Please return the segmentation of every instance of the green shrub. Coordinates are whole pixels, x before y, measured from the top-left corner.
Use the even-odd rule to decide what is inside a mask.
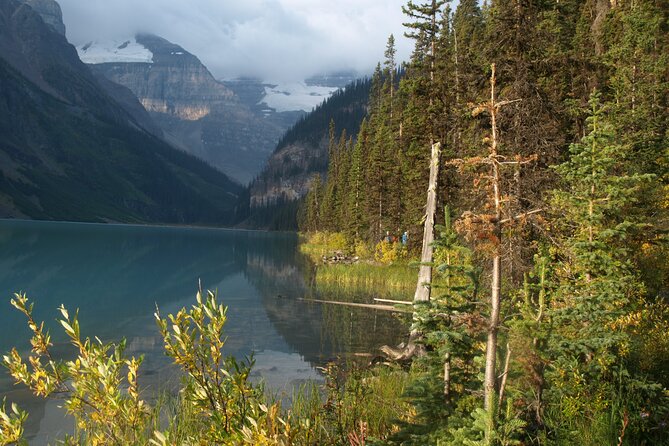
[[[376,245],[374,258],[378,262],[387,265],[399,262],[407,259],[408,255],[406,247],[400,243],[383,240]]]
[[[125,342],[105,344],[98,339],[82,338],[76,313],[72,318],[62,305],[59,310],[62,316],[59,321],[77,353],[76,360],[63,362],[55,360],[50,353],[51,339],[42,322],[38,325],[32,316],[33,304],[29,304],[25,294],[16,294],[11,304],[25,315],[33,335],[31,340],[32,350],[26,363],[15,348],[2,360],[17,384],[24,384],[37,396],[48,397],[54,394],[65,396],[64,409],[75,418],[78,438],[66,438],[67,443],[77,442],[94,445],[118,445],[137,444],[144,435],[149,416],[148,405],[140,398],[137,380],[137,372],[143,358],[128,358],[124,356]],[[12,429],[0,431],[0,443],[5,444],[17,442],[17,436],[23,432],[16,426],[24,417],[16,409],[14,418],[8,419],[3,409],[1,418],[12,425]]]
[[[275,446],[348,445],[350,441],[386,437],[393,428],[393,421],[405,415],[407,408],[402,396],[407,374],[401,370],[380,368],[346,370],[332,363],[326,368],[325,405],[321,399],[322,391],[313,384],[295,394],[292,408],[284,411],[280,403],[267,397],[262,386],[251,383],[249,377],[254,363],[252,357],[242,361],[222,354],[227,308],[217,302],[215,293],[207,292],[206,297],[199,291],[194,306],[163,317],[157,309],[155,314],[166,352],[182,370],[185,376],[184,384],[177,396],[160,396],[152,406],[140,398],[137,376],[142,359],[124,357],[125,342],[105,344],[98,339],[81,338],[77,313],[71,318],[66,308],[60,308],[62,318],[60,322],[76,351],[75,360],[65,362],[54,359],[50,353],[51,337],[32,317],[32,306],[25,295],[17,295],[12,304],[28,317],[28,325],[33,332],[31,353],[26,363],[15,348],[2,359],[16,383],[26,385],[34,394],[45,398],[57,395],[64,398],[64,408],[75,420],[78,432],[72,437],[66,437],[62,443],[70,445],[142,445],[165,446],[192,444]],[[0,445],[25,445],[23,427],[27,415],[14,405],[8,410],[3,400],[0,410]]]
[[[331,233],[329,232],[314,232],[302,236],[299,251],[308,256],[315,262],[319,262],[323,256],[331,255],[336,252],[341,252],[345,254],[351,254],[353,251],[351,244],[344,233],[338,232]]]

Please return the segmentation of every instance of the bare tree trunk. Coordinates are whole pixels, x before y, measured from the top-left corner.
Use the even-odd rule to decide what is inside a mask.
[[[486,348],[486,361],[484,387],[484,407],[486,411],[493,411],[495,402],[496,390],[496,367],[497,345],[497,337],[499,321],[500,307],[501,269],[501,258],[498,252],[493,259],[491,303],[491,312],[489,320],[487,341]]]
[[[451,357],[450,353],[446,353],[444,360],[444,395],[446,402],[450,401],[451,377]]]
[[[501,294],[501,223],[502,216],[501,207],[501,196],[500,189],[501,185],[498,156],[497,114],[498,108],[495,95],[496,74],[495,69],[495,64],[492,63],[490,111],[491,117],[492,137],[490,155],[492,170],[492,179],[494,206],[495,211],[494,234],[495,251],[493,255],[490,312],[486,350],[486,360],[484,384],[484,408],[488,414],[488,424],[485,434],[486,444],[492,444],[492,435],[495,428],[496,405],[496,388],[497,382],[496,371],[497,339],[500,315]]]
[[[501,407],[503,401],[509,369],[510,364],[511,352],[512,354],[509,343],[507,343],[506,348],[507,349],[505,362],[502,376],[502,380],[500,385],[499,398],[499,406]]]
[[[430,165],[430,172],[426,210],[423,239],[421,261],[419,272],[417,285],[414,297],[414,301],[429,301],[431,293],[432,267],[429,265],[433,260],[434,227],[437,202],[437,191],[441,149],[440,143],[436,143],[432,145]]]
[[[432,147],[430,165],[430,172],[424,228],[421,262],[415,294],[414,298],[414,302],[425,302],[430,300],[431,292],[432,268],[429,264],[433,261],[434,226],[437,203],[437,189],[440,163],[441,143],[434,143]],[[413,328],[410,334],[408,343],[397,348],[387,346],[383,346],[379,349],[389,358],[395,361],[406,361],[417,355],[424,353],[424,349],[416,342],[421,338],[421,333]]]

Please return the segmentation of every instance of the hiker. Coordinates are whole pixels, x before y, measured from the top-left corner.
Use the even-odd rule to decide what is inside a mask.
[[[406,231],[404,231],[401,237],[401,241],[402,245],[406,246],[408,241],[408,232]]]
[[[393,239],[389,231],[386,231],[386,235],[384,239],[384,241],[389,242],[387,243],[392,243]]]

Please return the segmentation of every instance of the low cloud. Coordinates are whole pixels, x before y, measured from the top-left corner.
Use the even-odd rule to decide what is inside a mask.
[[[200,58],[218,78],[232,78],[240,76],[253,76],[271,80],[288,80],[303,79],[309,75],[342,69],[353,69],[367,74],[383,56],[386,40],[392,32],[395,36],[398,48],[398,60],[408,59],[411,49],[411,42],[404,38],[402,23],[405,19],[400,9],[406,0],[245,0],[241,2],[226,0],[60,0],[69,41],[77,45],[94,40],[121,39],[139,32],[154,33],[182,46]]]

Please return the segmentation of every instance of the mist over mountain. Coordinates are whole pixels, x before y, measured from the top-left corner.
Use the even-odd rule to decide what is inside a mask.
[[[181,223],[231,223],[240,187],[224,175],[200,161],[173,148],[158,138],[135,117],[141,115],[140,106],[123,87],[102,84],[80,60],[75,49],[57,29],[27,4],[16,0],[7,0],[0,3],[0,125],[0,216],[85,221],[143,221]],[[127,101],[123,106],[109,95],[112,89]]]
[[[92,41],[78,47],[79,56],[97,73],[118,84],[126,87],[134,93],[171,144],[201,159],[242,183],[247,183],[258,174],[281,137],[302,115],[315,107],[337,90],[337,81],[347,77],[341,75],[333,80],[323,79],[329,86],[318,85],[317,78],[302,82],[298,81],[286,84],[274,84],[252,79],[244,79],[221,82],[215,79],[198,58],[180,46],[155,35],[139,34],[130,38],[107,41]]]
[[[315,74],[328,73],[344,69],[371,74],[389,34],[394,33],[397,38],[399,60],[407,60],[411,53],[411,41],[403,38],[401,6],[406,2],[402,0],[340,0],[336,2],[321,0],[270,0],[237,2],[214,0],[194,0],[186,2],[179,0],[60,0],[70,41],[79,47],[93,40],[126,39],[140,32],[157,35],[178,44],[199,58],[217,79],[235,79],[241,77],[260,78],[263,82],[279,83],[301,81]]]

